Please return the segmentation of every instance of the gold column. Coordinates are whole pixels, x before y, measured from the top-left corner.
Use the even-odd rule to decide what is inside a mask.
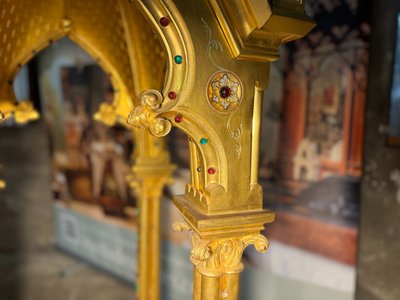
[[[174,170],[174,166],[170,164],[169,157],[164,140],[150,135],[146,130],[134,130],[136,144],[135,153],[135,163],[132,169],[132,175],[129,180],[136,193],[138,204],[139,228],[138,265],[139,265],[138,280],[138,291],[139,299],[144,300],[158,300],[160,297],[160,251],[161,247],[160,224],[160,215],[162,195],[165,185],[171,182],[172,171]]]
[[[141,181],[140,195],[138,195],[139,219],[139,250],[138,254],[139,270],[139,278],[138,283],[140,299],[159,299],[160,256],[160,209],[161,193],[163,186],[162,179],[160,180],[149,178],[144,178],[139,174],[137,175],[143,178]]]

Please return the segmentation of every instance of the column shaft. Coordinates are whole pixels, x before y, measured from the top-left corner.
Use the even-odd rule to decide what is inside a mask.
[[[140,200],[139,251],[139,300],[158,300],[160,297],[160,219],[160,207],[161,197],[149,197],[144,190]]]
[[[201,277],[201,295],[200,300],[220,300],[220,277],[209,277],[201,274],[200,279]],[[195,296],[192,298],[196,299]]]

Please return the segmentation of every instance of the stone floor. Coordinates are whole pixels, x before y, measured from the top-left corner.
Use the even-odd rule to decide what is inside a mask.
[[[7,188],[0,192],[0,300],[115,300],[131,300],[135,299],[133,287],[68,255],[54,248],[53,238],[52,202],[50,189],[50,178],[50,167],[48,145],[45,126],[40,121],[22,128],[0,128],[0,164],[5,167],[0,172],[0,177],[7,182]]]

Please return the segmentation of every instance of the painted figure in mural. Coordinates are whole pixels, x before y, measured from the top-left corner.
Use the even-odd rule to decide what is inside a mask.
[[[93,196],[97,199],[101,196],[107,165],[111,165],[118,195],[123,201],[127,201],[128,197],[127,190],[127,186],[125,178],[127,174],[128,167],[125,161],[125,152],[122,145],[113,139],[111,132],[107,127],[99,123],[95,123],[93,129],[93,138],[90,143],[89,150],[89,155],[92,168],[92,184]]]
[[[68,159],[69,166],[72,168],[83,169],[87,167],[87,160],[82,151],[80,150],[84,147],[83,143],[84,139],[84,132],[88,125],[88,117],[85,111],[84,103],[84,99],[77,98],[76,107],[73,107],[72,103],[68,101],[65,101],[66,119],[66,131]]]
[[[319,180],[319,172],[320,164],[318,158],[318,148],[316,143],[307,139],[303,139],[294,158],[293,176],[295,180],[314,181]]]
[[[55,200],[65,200],[67,201],[73,199],[69,190],[67,178],[65,174],[59,170],[55,168],[53,170],[53,177],[52,186],[53,196]]]

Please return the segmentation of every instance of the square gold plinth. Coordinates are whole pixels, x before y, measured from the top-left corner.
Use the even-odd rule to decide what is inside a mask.
[[[218,238],[230,237],[231,236],[251,234],[256,232],[258,233],[264,229],[264,224],[273,222],[275,218],[275,213],[270,210],[261,210],[243,211],[229,214],[211,215],[206,215],[202,213],[186,199],[184,195],[175,196],[173,200],[175,204],[192,230],[193,230],[203,237],[210,236]]]

